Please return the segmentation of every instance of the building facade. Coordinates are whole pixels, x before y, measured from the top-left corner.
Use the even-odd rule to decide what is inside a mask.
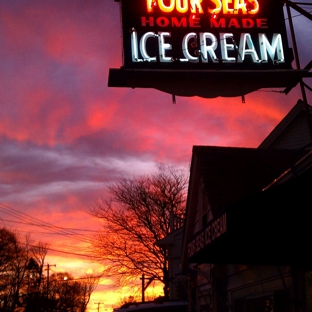
[[[295,107],[277,126],[257,149],[204,146],[194,146],[193,149],[182,250],[182,267],[181,274],[188,279],[188,293],[189,311],[212,312],[296,312],[311,311],[311,278],[312,258],[309,254],[309,246],[311,241],[309,209],[311,200],[312,168],[311,140],[308,131],[307,117],[303,112],[302,102],[298,101]]]

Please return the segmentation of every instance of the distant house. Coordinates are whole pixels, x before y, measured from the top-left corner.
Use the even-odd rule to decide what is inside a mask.
[[[170,277],[169,288],[169,295],[171,300],[185,300],[187,292],[187,281],[185,277],[180,275],[181,271],[181,251],[183,235],[184,225],[185,218],[170,214],[170,234],[164,238],[156,242],[156,245],[166,250],[166,252],[168,263],[169,279]]]
[[[301,149],[307,146],[310,149],[312,149],[311,142],[311,129],[309,129],[308,119],[309,117],[311,128],[312,108],[309,104],[307,107],[307,111],[303,101],[299,99],[297,103],[290,111],[279,123],[273,130],[264,140],[259,146],[259,148],[274,148]]]
[[[286,312],[290,311],[299,312],[312,308],[308,300],[311,296],[305,279],[311,278],[312,259],[309,248],[312,238],[309,209],[310,210],[312,179],[312,153],[305,148],[311,148],[307,119],[300,100],[294,108],[269,135],[258,148],[242,148],[207,146],[194,146],[192,156],[186,213],[181,254],[181,272],[175,276],[183,276],[187,279],[189,311],[208,312]],[[170,237],[171,248],[175,248]]]

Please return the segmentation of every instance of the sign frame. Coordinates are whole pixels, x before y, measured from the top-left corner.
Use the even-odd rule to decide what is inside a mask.
[[[152,88],[178,96],[198,96],[206,98],[212,98],[220,96],[229,97],[242,96],[262,88],[293,88],[303,77],[307,77],[308,70],[293,70],[291,64],[293,60],[292,50],[288,47],[286,30],[283,9],[283,0],[243,0],[259,4],[259,12],[251,14],[241,8],[238,13],[228,12],[222,7],[216,17],[210,12],[212,3],[223,2],[229,3],[229,0],[140,0],[133,1],[129,0],[115,1],[120,2],[121,8],[123,31],[123,66],[119,69],[110,69],[108,87]],[[184,4],[189,4],[188,9],[182,13],[177,10],[177,3]],[[158,3],[156,7],[148,7],[149,4]],[[243,4],[241,0],[236,0],[232,2]],[[169,6],[174,2],[176,7]],[[191,2],[196,9],[192,10]]]

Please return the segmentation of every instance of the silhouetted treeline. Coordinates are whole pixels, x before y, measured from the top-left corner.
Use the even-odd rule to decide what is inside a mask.
[[[28,235],[22,242],[17,234],[3,227],[0,231],[0,312],[85,312],[92,293],[96,287],[99,279],[90,275],[79,279],[74,279],[72,275],[68,273],[51,273],[45,269],[44,259],[48,251],[48,245],[41,243],[34,244]]]

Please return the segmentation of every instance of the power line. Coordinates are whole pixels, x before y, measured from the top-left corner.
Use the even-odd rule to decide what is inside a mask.
[[[98,233],[98,231],[86,229],[66,228],[68,227],[58,227],[65,230],[67,230],[78,231],[94,233]],[[23,224],[28,225],[32,225],[36,226],[38,225],[30,222],[17,221],[6,219],[0,218],[3,221],[11,223]]]
[[[29,223],[33,226],[34,226],[47,229],[52,232],[64,235],[65,236],[69,236],[72,238],[88,243],[92,243],[92,241],[88,238],[81,234],[77,233],[78,232],[68,228],[67,228],[56,226],[52,224],[38,219],[34,217],[30,216],[4,204],[0,204],[0,208],[3,212],[20,220],[23,222]]]
[[[73,238],[79,242],[87,243],[88,244],[92,244],[93,240],[84,234],[76,233],[83,230],[80,229],[60,227],[47,222],[43,221],[31,216],[21,212],[13,208],[6,205],[0,203],[0,211],[14,217],[22,221],[16,221],[5,219],[0,218],[0,220],[13,223],[24,225],[28,225],[46,229],[51,232],[40,232],[49,235],[63,235],[69,238]],[[90,255],[90,249],[79,247],[80,250],[85,250],[86,253],[79,253],[75,251],[70,251],[78,248],[72,245],[70,246],[66,245],[66,246],[58,244],[53,243],[53,246],[58,246],[61,248],[48,248],[48,250],[63,254],[72,255],[80,257],[85,258],[96,260],[97,256]],[[97,233],[97,231],[91,230],[84,230],[86,231],[92,233]],[[34,245],[28,245],[32,247],[37,247]],[[20,242],[21,244],[26,245],[25,243]],[[29,233],[23,229],[24,232]]]
[[[67,250],[61,249],[47,247],[49,248],[46,248],[50,251],[53,251],[59,253],[68,254],[77,256],[87,258],[95,259],[98,257],[85,253],[86,254],[82,253],[72,252]],[[26,245],[30,247],[38,247],[35,245],[31,245],[21,242],[19,242],[19,244],[24,245]],[[89,252],[89,250],[85,251],[88,252]],[[75,247],[72,248],[75,249]]]

